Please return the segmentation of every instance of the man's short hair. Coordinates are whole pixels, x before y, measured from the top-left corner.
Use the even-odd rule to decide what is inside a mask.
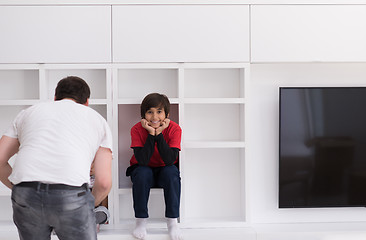
[[[164,108],[164,109],[166,116],[167,117],[170,111],[170,103],[168,98],[166,95],[157,93],[151,93],[147,95],[143,100],[140,107],[141,117],[143,118],[145,117],[145,113],[151,108]]]
[[[86,103],[88,98],[90,98],[90,89],[88,85],[82,78],[74,76],[69,76],[59,81],[55,90],[55,100],[61,100],[66,98],[70,98],[76,101],[77,103],[84,104]]]

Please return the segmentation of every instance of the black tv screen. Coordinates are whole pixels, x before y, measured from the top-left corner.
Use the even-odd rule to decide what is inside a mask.
[[[280,99],[279,130],[279,208],[285,208],[346,207],[366,207],[366,87],[281,87],[279,91]]]

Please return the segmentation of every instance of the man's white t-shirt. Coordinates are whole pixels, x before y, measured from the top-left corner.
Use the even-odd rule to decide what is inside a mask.
[[[20,146],[9,180],[14,184],[30,181],[37,181],[47,183],[58,183],[74,186],[80,186],[85,183],[89,183],[90,177],[90,167],[92,162],[99,147],[104,147],[112,150],[112,136],[111,131],[106,121],[101,115],[91,108],[67,99],[58,101],[39,103],[20,112],[11,126],[4,135],[15,138],[19,138]]]

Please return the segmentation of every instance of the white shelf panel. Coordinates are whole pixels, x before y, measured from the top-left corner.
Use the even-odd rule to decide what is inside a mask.
[[[186,98],[182,101],[185,103],[190,104],[243,104],[245,103],[245,99],[243,98]]]
[[[0,70],[15,70],[19,71],[30,70],[38,71],[39,67],[39,64],[0,64]]]
[[[104,105],[108,103],[108,100],[106,99],[96,99],[90,98],[89,100],[89,104],[92,105]]]
[[[121,98],[117,100],[117,104],[136,104],[140,105],[142,101],[142,98]],[[169,98],[170,103],[173,104],[178,104],[180,102],[179,98]]]
[[[366,14],[366,5],[360,5],[356,6],[348,5],[314,5],[310,4],[302,5],[294,5],[257,5],[251,7],[251,61],[256,63],[265,62],[344,62],[365,62],[366,58],[366,50],[365,46],[366,36],[363,32],[358,30],[365,28]]]
[[[165,62],[163,63],[150,62],[148,63],[115,63],[113,64],[114,68],[119,69],[134,69],[138,70],[145,69],[175,69],[175,70],[184,65],[186,64],[184,63]]]
[[[58,63],[54,64],[48,64],[36,65],[37,67],[41,66],[46,70],[66,70],[64,69],[78,70],[82,69],[89,70],[103,70],[111,68],[111,64],[107,63],[106,64],[100,63],[79,63],[75,64],[61,63]]]
[[[0,31],[2,35],[0,42],[0,63],[80,63],[93,62],[98,63],[111,61],[111,6],[39,6],[30,6],[27,3],[26,6],[2,6],[0,9],[0,22],[12,23],[10,28],[8,23],[0,25]]]
[[[17,106],[21,105],[28,106],[36,104],[40,102],[40,100],[36,100],[30,99],[29,100],[25,99],[23,100],[0,100],[0,105],[5,106]]]
[[[223,62],[249,62],[249,5],[182,5],[176,6],[168,4],[169,5],[135,5],[125,6],[121,5],[112,7],[113,35],[113,49],[115,53],[113,56],[113,62]],[[143,15],[145,20],[141,20]]]
[[[224,142],[220,141],[187,141],[183,143],[183,147],[186,148],[245,148],[245,142],[235,141],[228,141]]]
[[[210,5],[214,4],[219,5],[229,5],[248,4],[262,5],[264,4],[269,5],[298,4],[302,5],[306,4],[319,5],[332,4],[330,5],[339,4],[348,4],[353,5],[366,4],[365,0],[299,0],[224,0],[177,0],[173,1],[169,0],[127,0],[88,0],[87,3],[83,0],[63,0],[62,3],[58,1],[54,0],[2,0],[0,5],[4,6],[9,5],[13,6],[16,5],[45,5],[43,4],[52,5],[110,5],[114,4],[123,5],[163,5],[161,4],[178,5],[186,4],[195,5]]]
[[[244,68],[248,68],[250,64],[249,63],[239,62],[201,62],[197,63],[193,62],[185,62],[187,63],[182,63],[185,69],[189,70],[190,69],[214,69],[225,69]]]

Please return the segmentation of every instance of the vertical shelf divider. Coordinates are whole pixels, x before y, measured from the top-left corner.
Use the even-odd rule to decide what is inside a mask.
[[[113,207],[111,222],[113,224],[120,224],[119,207],[120,202],[119,191],[119,180],[118,163],[119,159],[118,154],[118,134],[113,134],[113,144],[114,152],[113,154],[114,158],[112,164],[112,180],[114,184],[112,189],[113,195],[111,199],[113,203],[112,207]],[[118,67],[112,67],[111,71],[112,75],[111,79],[112,105],[112,130],[114,133],[118,132],[118,94]]]
[[[106,99],[107,121],[113,134],[114,129],[113,112],[114,105],[113,107],[113,93],[112,89],[113,79],[113,72],[111,66],[112,65],[107,65],[105,69],[106,70],[105,74],[106,84]],[[114,216],[115,212],[116,205],[115,199],[116,191],[112,184],[112,188],[108,196],[108,207],[109,211],[112,216],[109,222],[110,224],[114,224],[115,220],[113,216]],[[115,177],[116,173],[113,171],[114,167],[113,167],[112,168],[112,183],[114,183],[115,181]],[[115,163],[115,160],[112,160],[112,167]],[[115,150],[114,149],[113,155],[115,154]],[[112,147],[115,149],[115,146]]]
[[[39,64],[39,96],[39,100],[44,101],[48,100],[47,99],[47,93],[48,85],[46,79],[46,72],[45,65],[43,64]]]
[[[244,103],[242,109],[242,114],[241,118],[244,122],[241,126],[242,142],[243,140],[245,146],[242,150],[242,154],[241,158],[242,162],[241,170],[242,194],[242,215],[246,223],[249,224],[251,218],[251,214],[249,210],[250,205],[248,196],[250,191],[249,192],[250,185],[247,180],[248,180],[249,169],[248,165],[247,156],[247,149],[248,144],[247,137],[247,124],[248,118],[246,113],[248,113],[248,107],[249,91],[248,85],[249,87],[250,68],[250,64],[244,64],[243,68],[240,74],[241,82],[242,86],[240,87],[242,96],[240,96],[244,98]]]
[[[179,64],[178,73],[178,88],[179,110],[179,124],[182,130],[181,143],[180,161],[179,163],[181,179],[183,179],[183,181],[181,181],[181,195],[180,216],[180,222],[183,223],[185,222],[186,213],[186,209],[185,194],[186,190],[184,182],[185,176],[184,171],[185,163],[184,142],[184,95],[185,97],[184,90],[185,92],[184,85],[184,77],[185,73],[184,68],[184,63],[180,63],[182,64]]]

